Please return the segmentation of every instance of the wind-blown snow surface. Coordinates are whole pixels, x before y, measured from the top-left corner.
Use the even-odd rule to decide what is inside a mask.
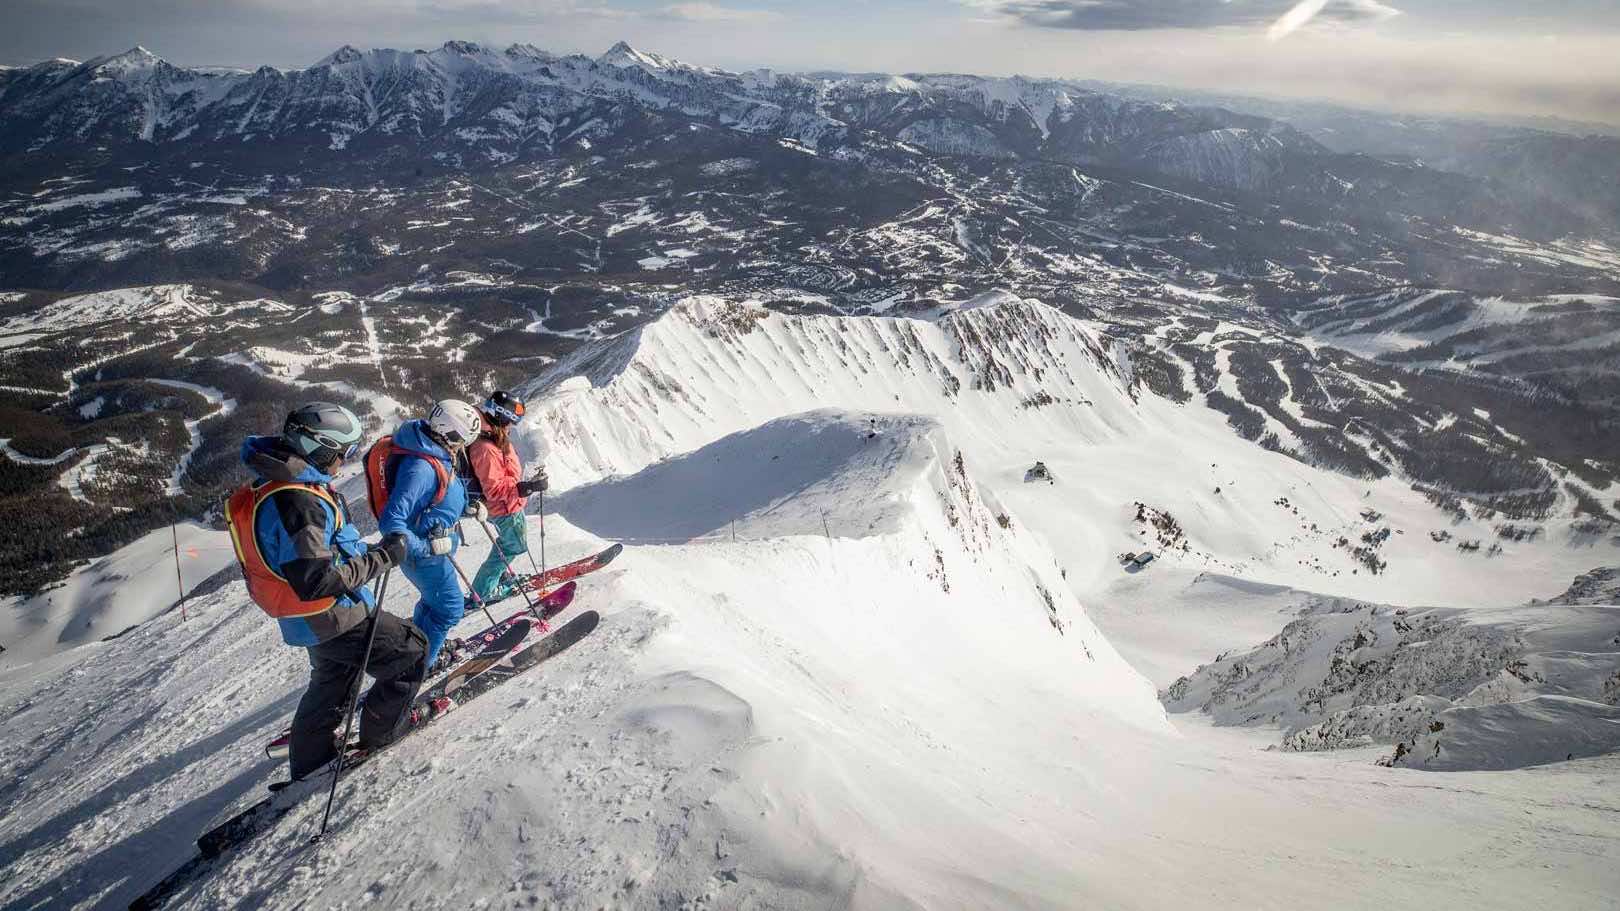
[[[372,842],[422,827],[423,840],[384,851],[397,882],[366,861],[307,884],[280,859],[305,836],[301,813],[192,895],[201,906],[249,899],[291,874],[300,887],[278,890],[285,901],[334,901],[366,891],[424,898],[448,887],[432,862],[457,865],[456,904],[511,894],[513,875],[542,900],[594,906],[632,898],[637,887],[694,897],[709,889],[816,908],[840,895],[993,900],[997,878],[941,878],[998,855],[1024,889],[1063,895],[1060,840],[1027,841],[998,799],[962,787],[964,762],[987,788],[1038,800],[1013,767],[1035,754],[997,738],[1008,716],[1063,743],[1078,730],[1163,738],[1170,732],[1150,686],[1108,647],[1064,589],[1049,553],[1018,528],[1002,528],[937,424],[921,418],[871,418],[821,411],[771,423],[744,444],[722,441],[690,457],[738,483],[686,491],[708,505],[713,523],[737,523],[762,540],[634,549],[587,587],[582,604],[609,612],[602,631],[553,665],[367,766],[344,810],[355,821],[328,852],[358,859]],[[3,769],[20,778],[0,843],[21,861],[3,884],[6,902],[71,904],[115,894],[121,900],[157,877],[115,862],[145,851],[177,862],[206,819],[270,772],[255,756],[292,707],[303,656],[283,647],[235,583],[197,603],[189,626],[162,619],[121,640],[11,672],[0,685],[10,722]],[[633,521],[650,491],[666,489],[663,467],[580,494],[605,521]],[[786,454],[778,479],[747,478],[744,465],[765,448]],[[101,712],[62,709],[95,692],[126,694]],[[850,532],[831,538],[812,532],[821,516]],[[405,611],[413,595],[396,587],[390,606]],[[598,545],[566,534],[571,551]]]
[[[1200,731],[1185,739],[1169,733],[1144,683],[1089,634],[1082,615],[1060,636],[1039,607],[1018,596],[1038,547],[986,530],[997,559],[974,559],[973,535],[947,515],[984,518],[935,454],[938,431],[889,423],[885,436],[911,435],[911,444],[834,458],[825,482],[864,484],[891,465],[892,531],[832,539],[799,533],[767,540],[634,547],[583,586],[577,608],[604,611],[602,627],[573,650],[378,757],[340,786],[336,828],[318,849],[309,845],[321,802],[306,804],[176,902],[180,907],[776,907],[1368,907],[1396,901],[1507,907],[1557,894],[1563,907],[1601,907],[1614,888],[1616,800],[1597,759],[1545,772],[1473,774],[1465,784],[1328,756],[1255,753],[1253,744]],[[194,602],[189,622],[170,612],[126,636],[0,674],[0,705],[8,719],[0,760],[7,814],[0,821],[0,905],[19,908],[121,906],[194,850],[190,839],[227,808],[252,799],[281,770],[259,750],[293,710],[306,665],[232,584]],[[599,542],[554,518],[547,537],[551,554],[583,553]],[[932,536],[951,572],[951,596],[939,588],[919,532]],[[788,422],[774,433],[839,433],[837,420],[823,415]],[[771,529],[770,509],[753,508],[740,516],[757,534]],[[415,594],[394,580],[387,607],[406,613]]]
[[[1373,767],[1374,753],[1266,754],[1249,734],[1168,722],[1147,679],[1125,662],[1183,673],[1228,639],[1252,645],[1251,630],[1277,622],[1277,602],[1262,585],[1222,617],[1190,616],[1196,635],[1168,636],[1167,604],[1208,564],[1279,580],[1311,576],[1298,557],[1331,549],[1306,537],[1278,547],[1299,520],[1271,502],[1281,488],[1323,512],[1367,503],[1417,518],[1424,507],[1394,483],[1371,489],[1238,442],[1217,414],[1172,405],[1135,389],[1128,358],[1092,329],[1038,304],[1007,299],[934,321],[790,317],[698,300],[619,341],[590,347],[542,383],[521,442],[530,457],[544,447],[558,491],[548,497],[547,552],[552,561],[595,550],[609,537],[633,542],[609,569],[583,579],[577,608],[602,611],[602,627],[573,650],[382,754],[340,786],[337,828],[317,850],[308,846],[320,803],[303,806],[178,899],[183,906],[969,908],[1502,906],[1604,907],[1620,887],[1620,806],[1610,783],[1620,761],[1610,756],[1509,773],[1445,773]],[[280,770],[260,749],[290,716],[307,671],[234,582],[124,636],[0,672],[0,802],[0,906],[120,906],[192,853],[192,839],[227,808],[253,800]],[[1190,544],[1133,576],[1118,570],[1113,552],[1141,548],[1132,501],[1142,497],[1182,515]],[[1342,588],[1421,588],[1420,573],[1324,578]],[[1441,555],[1429,569],[1476,587],[1524,585],[1503,568],[1475,581]],[[1552,590],[1559,550],[1536,551],[1535,591]],[[386,607],[406,615],[416,595],[396,576]],[[1024,485],[1033,458],[1045,458],[1057,482]],[[1228,492],[1207,493],[1213,461]],[[486,549],[477,541],[461,557],[470,569]]]

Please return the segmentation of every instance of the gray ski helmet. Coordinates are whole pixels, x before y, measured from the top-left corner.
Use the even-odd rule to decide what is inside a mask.
[[[364,432],[362,423],[353,412],[343,406],[327,402],[310,402],[296,409],[288,415],[283,430],[283,437],[296,451],[317,468],[325,468],[335,463],[339,458],[350,459],[357,455]]]

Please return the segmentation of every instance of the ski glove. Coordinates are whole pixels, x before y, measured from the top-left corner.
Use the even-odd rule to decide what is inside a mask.
[[[519,495],[525,497],[549,490],[549,481],[545,469],[542,467],[533,479],[518,482],[516,488]]]
[[[481,523],[486,522],[489,514],[486,506],[483,501],[470,498],[464,511],[464,517],[472,518]]]
[[[429,551],[433,556],[445,556],[451,554],[453,547],[453,542],[448,529],[442,526],[438,526],[429,531],[428,537]]]
[[[369,551],[381,556],[385,567],[398,566],[405,558],[408,552],[408,542],[405,534],[397,532],[384,537],[377,543],[369,546]]]

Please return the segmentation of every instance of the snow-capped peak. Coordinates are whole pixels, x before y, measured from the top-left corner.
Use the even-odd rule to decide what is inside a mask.
[[[554,54],[528,43],[515,43],[506,48],[505,55],[511,58],[521,58],[539,60],[551,60],[556,59]]]
[[[101,73],[110,74],[123,74],[148,70],[165,62],[159,57],[144,47],[137,45],[122,53],[90,61],[87,66]]]
[[[317,62],[314,66],[329,66],[350,63],[362,58],[363,53],[351,45],[346,44]]]
[[[638,50],[622,39],[597,59],[599,63],[617,67],[639,67],[653,70],[672,69],[679,65],[676,61],[657,55]]]

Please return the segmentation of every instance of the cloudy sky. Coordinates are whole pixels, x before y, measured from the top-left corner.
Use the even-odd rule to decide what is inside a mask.
[[[433,47],[452,37],[500,45],[522,41],[560,52],[599,53],[618,40],[694,62],[737,69],[764,66],[785,70],[942,71],[1053,76],[1189,86],[1220,92],[1325,98],[1391,109],[1542,115],[1620,123],[1620,0],[861,0],[273,0],[0,0],[0,63],[25,64],[56,56],[82,59],[139,44],[181,64],[303,66],[347,42],[359,47]]]

